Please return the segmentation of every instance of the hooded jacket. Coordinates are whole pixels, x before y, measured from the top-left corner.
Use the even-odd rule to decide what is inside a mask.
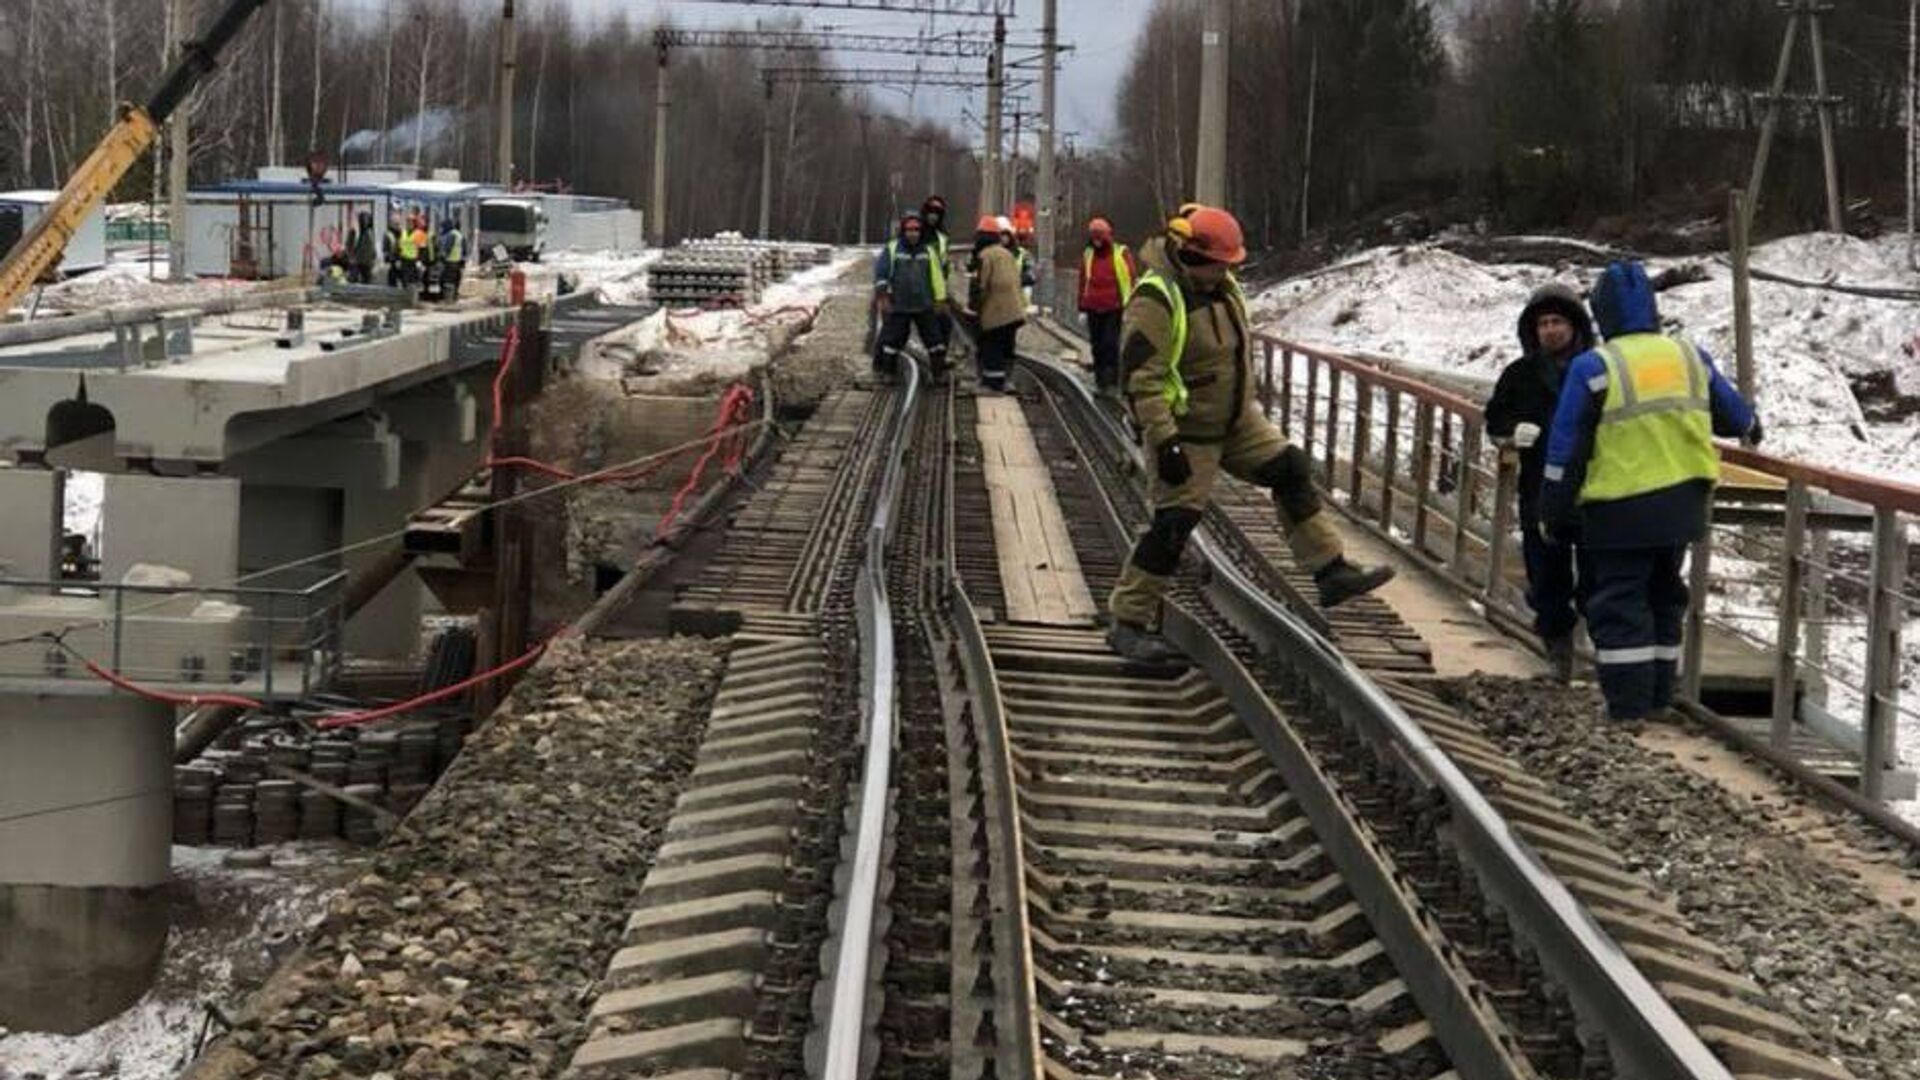
[[[1026,307],[1020,281],[1020,270],[1015,256],[1009,248],[997,241],[978,248],[971,295],[983,332],[1024,322]]]
[[[1609,386],[1607,365],[1598,351],[1589,348],[1574,359],[1562,388],[1549,435],[1539,508],[1541,521],[1561,535],[1577,526],[1584,546],[1598,550],[1690,545],[1705,535],[1712,484],[1704,480],[1692,480],[1636,496],[1581,505],[1577,504]],[[1599,330],[1609,341],[1637,334],[1659,334],[1660,320],[1654,291],[1641,263],[1611,263],[1592,290],[1591,305]],[[1713,433],[1724,438],[1745,435],[1755,426],[1751,408],[1718,371],[1706,349],[1694,349],[1707,368]]]
[[[890,298],[892,311],[899,314],[919,314],[933,311],[937,305],[934,286],[934,265],[939,255],[927,241],[923,229],[921,242],[912,245],[907,242],[902,228],[896,232],[895,239],[880,249],[874,264],[875,291],[887,294]]]
[[[1172,313],[1160,291],[1137,285],[1124,313],[1121,354],[1123,379],[1148,448],[1155,449],[1175,438],[1192,443],[1222,443],[1237,424],[1259,412],[1249,393],[1254,385],[1252,336],[1241,306],[1234,302],[1230,284],[1208,294],[1197,290],[1178,261],[1170,256],[1164,243],[1143,243],[1140,255],[1143,272],[1157,272],[1177,287],[1188,311],[1188,340],[1178,364],[1189,395],[1187,414],[1176,418],[1162,393],[1172,356]]]
[[[1496,439],[1510,439],[1520,423],[1537,425],[1542,435],[1533,446],[1519,450],[1519,497],[1522,522],[1530,528],[1537,522],[1538,497],[1545,467],[1547,440],[1567,371],[1575,357],[1593,348],[1597,341],[1592,320],[1575,291],[1557,283],[1535,290],[1518,318],[1518,333],[1523,355],[1504,369],[1485,408],[1486,433]],[[1567,351],[1557,355],[1544,352],[1536,335],[1538,317],[1551,312],[1566,317],[1574,328],[1574,339]]]

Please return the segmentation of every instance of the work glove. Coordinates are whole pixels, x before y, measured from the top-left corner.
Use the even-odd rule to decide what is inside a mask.
[[[1756,416],[1745,434],[1741,437],[1741,443],[1750,448],[1757,448],[1763,440],[1763,429],[1760,419]]]
[[[1192,465],[1185,455],[1180,443],[1176,439],[1165,442],[1157,452],[1157,473],[1162,482],[1170,487],[1179,487],[1185,484],[1192,478],[1193,472]]]
[[[1542,433],[1541,426],[1530,423],[1520,423],[1515,427],[1512,439],[1513,445],[1520,450],[1528,449],[1536,445]]]

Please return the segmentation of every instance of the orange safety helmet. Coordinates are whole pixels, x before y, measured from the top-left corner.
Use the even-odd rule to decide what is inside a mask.
[[[1230,212],[1202,205],[1183,217],[1189,233],[1181,247],[1210,260],[1235,265],[1244,261],[1247,257],[1242,226]]]
[[[980,233],[996,233],[1000,232],[999,219],[994,215],[989,214],[979,217],[975,230]]]
[[[1113,234],[1111,223],[1103,217],[1093,217],[1088,224],[1088,232],[1091,237],[1102,239],[1110,239]]]

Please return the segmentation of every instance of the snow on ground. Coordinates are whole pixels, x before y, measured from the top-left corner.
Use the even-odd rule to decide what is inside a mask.
[[[661,249],[650,248],[635,252],[550,252],[543,256],[541,262],[519,264],[527,274],[530,286],[551,291],[554,277],[563,273],[574,283],[576,290],[596,291],[600,299],[608,304],[633,305],[648,301],[647,271],[664,254]]]
[[[768,360],[771,346],[769,335],[778,327],[812,317],[830,291],[833,283],[866,255],[852,250],[839,250],[831,261],[798,273],[767,288],[759,302],[744,309],[664,309],[601,341],[583,355],[580,371],[591,378],[666,383],[695,378],[718,380],[735,379]]]
[[[232,1012],[303,937],[366,856],[337,846],[305,843],[270,847],[274,865],[265,869],[234,869],[223,866],[223,850],[173,847],[174,880],[169,885],[174,926],[163,968],[155,985],[132,1009],[78,1036],[0,1032],[0,1080],[113,1077],[117,1080],[165,1080],[177,1076],[191,1057],[208,1005],[217,1004]]]
[[[1516,318],[1530,291],[1553,280],[1583,291],[1596,272],[1575,265],[1483,264],[1433,246],[1379,248],[1263,290],[1251,300],[1255,319],[1264,329],[1306,344],[1385,356],[1491,380],[1518,354]],[[1920,484],[1920,416],[1889,422],[1868,422],[1852,385],[1861,376],[1890,374],[1900,395],[1920,396],[1920,304],[1855,296],[1755,280],[1752,292],[1757,391],[1771,454]],[[1754,266],[1800,279],[1858,286],[1920,288],[1920,276],[1908,268],[1905,237],[1866,241],[1832,233],[1783,238],[1754,249]],[[1660,298],[1667,329],[1687,335],[1709,350],[1731,378],[1733,361],[1731,271],[1718,260],[1650,260],[1651,273],[1690,261],[1704,264],[1710,280],[1669,289]],[[1771,570],[1722,552],[1716,554],[1713,614],[1764,642],[1772,639],[1778,587]],[[1836,607],[1829,645],[1832,710],[1851,721],[1859,716],[1865,643],[1858,617]],[[1898,753],[1908,767],[1920,767],[1920,719],[1901,716]],[[1920,668],[1920,620],[1905,625],[1903,674],[1911,685]],[[1910,820],[1920,821],[1920,801],[1894,804]]]
[[[1434,246],[1374,248],[1348,262],[1273,286],[1254,297],[1254,314],[1265,329],[1305,343],[1383,355],[1491,379],[1518,354],[1515,319],[1530,291],[1552,280],[1583,290],[1594,275],[1589,268],[1532,264],[1482,264]],[[1771,453],[1907,481],[1920,480],[1920,419],[1866,424],[1849,380],[1871,374],[1892,373],[1901,394],[1920,395],[1920,304],[1853,296],[1755,280],[1753,308],[1757,387]],[[1920,276],[1907,269],[1905,237],[1867,241],[1831,234],[1812,234],[1781,239],[1754,249],[1754,266],[1809,280],[1834,280],[1851,285],[1920,287]],[[1704,345],[1731,378],[1734,352],[1730,271],[1720,262],[1706,261],[1709,281],[1669,289],[1660,300],[1669,327]],[[1650,272],[1660,271],[1689,260],[1651,260]]]

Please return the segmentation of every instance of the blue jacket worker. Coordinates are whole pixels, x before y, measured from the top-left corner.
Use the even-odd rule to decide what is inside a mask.
[[[1760,442],[1760,426],[1749,406],[1715,368],[1709,354],[1688,342],[1662,334],[1654,290],[1640,262],[1609,264],[1591,291],[1590,303],[1605,344],[1575,357],[1559,397],[1548,445],[1540,502],[1543,534],[1562,543],[1577,530],[1581,546],[1585,609],[1609,718],[1633,724],[1668,708],[1672,699],[1689,596],[1681,572],[1688,546],[1707,535],[1712,491],[1720,472],[1714,435]]]
[[[1485,421],[1487,435],[1517,451],[1519,465],[1518,490],[1528,602],[1535,615],[1534,626],[1561,682],[1571,679],[1573,660],[1573,634],[1578,622],[1574,549],[1570,544],[1553,544],[1540,534],[1539,495],[1546,462],[1547,437],[1566,377],[1574,359],[1597,344],[1592,321],[1578,294],[1561,284],[1548,284],[1533,293],[1518,318],[1518,333],[1523,355],[1504,369],[1486,406]]]
[[[908,213],[901,219],[897,235],[880,250],[874,264],[875,303],[882,318],[872,363],[876,374],[891,375],[899,371],[899,357],[911,333],[917,333],[936,375],[947,370],[945,322],[947,299],[947,277],[944,256],[930,240],[919,213]]]

